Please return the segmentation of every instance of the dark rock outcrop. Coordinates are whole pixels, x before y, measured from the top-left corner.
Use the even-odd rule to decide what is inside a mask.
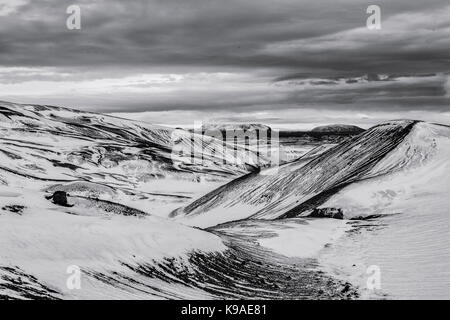
[[[3,207],[2,206],[2,210],[9,211],[14,213],[18,213],[16,214],[21,215],[26,206],[18,205],[8,205]]]
[[[307,217],[322,218],[326,218],[341,219],[341,221],[344,217],[343,212],[343,210],[339,208],[317,208],[313,210],[313,212]]]
[[[67,193],[63,191],[56,191],[50,196],[46,196],[46,199],[50,200],[51,199],[55,205],[56,204],[62,206],[68,207],[72,207],[74,205],[69,205],[67,199]]]

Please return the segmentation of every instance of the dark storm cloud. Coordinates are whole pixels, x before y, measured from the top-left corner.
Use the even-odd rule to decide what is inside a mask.
[[[221,108],[244,109],[289,108],[312,104],[320,108],[419,108],[423,105],[430,109],[441,110],[448,105],[448,74],[450,67],[450,22],[448,18],[448,0],[421,1],[417,0],[377,1],[382,10],[382,31],[365,30],[366,8],[372,1],[362,0],[333,1],[267,0],[204,0],[98,1],[22,0],[4,15],[0,16],[0,67],[48,68],[47,74],[32,71],[14,72],[0,71],[0,83],[15,83],[27,81],[53,81],[119,78],[142,72],[155,73],[226,72],[248,74],[248,83],[267,81],[267,90],[248,85],[248,91],[220,90],[217,83],[202,90],[178,87],[168,92],[145,94],[124,94],[110,99],[90,96],[78,97],[80,105],[92,105],[100,111],[119,111],[126,101],[128,111],[179,109],[207,110]],[[66,30],[66,6],[77,3],[82,8],[82,29],[78,31]],[[68,103],[76,104],[75,95]],[[280,82],[285,84],[282,88],[276,87]]]
[[[364,66],[367,71],[382,71],[388,67],[401,68],[397,63],[404,61],[403,65],[409,62],[427,61],[427,67],[440,66],[449,59],[446,44],[409,50],[405,47],[412,46],[407,37],[403,42],[391,47],[388,40],[385,47],[379,40],[374,47],[369,42],[360,50],[353,50],[352,46],[330,52],[320,51],[310,55],[297,49],[293,55],[282,52],[267,53],[262,50],[268,45],[291,40],[307,39],[314,43],[314,38],[365,26],[367,1],[316,1],[281,0],[276,2],[267,0],[251,1],[234,0],[142,1],[75,1],[82,9],[82,31],[70,31],[65,28],[66,7],[74,1],[55,1],[34,0],[17,8],[17,12],[1,19],[0,42],[3,53],[1,57],[1,65],[65,66],[108,65],[114,64],[133,65],[192,65],[196,67],[211,65],[218,66],[262,68],[276,67],[293,69],[298,68],[353,71]],[[397,1],[395,5],[387,1],[380,1],[384,20],[399,13],[411,10],[418,12],[449,4],[442,1]]]

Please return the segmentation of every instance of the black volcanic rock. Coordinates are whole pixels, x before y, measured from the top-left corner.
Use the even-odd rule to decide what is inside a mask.
[[[341,219],[341,220],[344,218],[342,209],[338,208],[317,208],[313,210],[313,212],[307,217],[322,218],[326,218]]]
[[[61,206],[70,207],[74,205],[69,205],[67,199],[67,193],[63,191],[57,191],[52,195],[45,198],[49,200],[51,199],[55,205],[56,204]]]

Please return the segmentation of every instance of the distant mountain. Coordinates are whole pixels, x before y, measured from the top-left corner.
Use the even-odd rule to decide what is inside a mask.
[[[352,125],[338,124],[334,124],[330,125],[320,126],[311,130],[312,133],[319,134],[329,134],[348,135],[354,135],[359,134],[365,131],[365,130],[357,126]]]
[[[271,129],[269,126],[261,124],[249,123],[236,124],[224,123],[213,123],[209,124],[205,124],[201,127],[203,132],[211,130],[227,131],[228,130],[246,130],[244,131],[253,130],[265,130],[270,133]]]

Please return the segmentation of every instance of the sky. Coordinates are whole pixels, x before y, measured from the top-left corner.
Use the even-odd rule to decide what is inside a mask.
[[[450,124],[450,4],[448,0],[390,0],[374,1],[352,0],[177,0],[122,1],[118,0],[0,0],[0,100],[24,103],[57,105],[95,112],[110,113],[138,120],[175,126],[191,126],[199,122],[248,122],[265,123],[277,128],[302,129],[322,124],[345,123],[367,127],[386,120],[404,118],[423,120]],[[81,30],[70,30],[66,27],[67,7],[75,4],[81,8]],[[369,30],[366,25],[368,6],[374,4],[381,8],[381,30]]]

